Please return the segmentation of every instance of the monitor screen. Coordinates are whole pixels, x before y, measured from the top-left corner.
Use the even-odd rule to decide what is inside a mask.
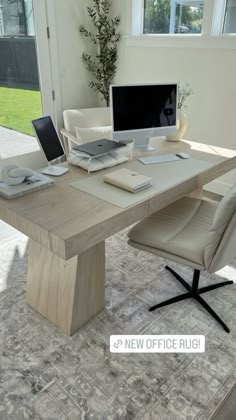
[[[49,162],[55,159],[64,155],[64,151],[52,121],[50,116],[46,116],[32,121],[33,126],[37,137],[40,143],[44,153],[46,157]]]
[[[176,112],[177,84],[154,84],[150,85],[134,85],[112,86],[112,103],[113,131],[117,132],[148,129],[155,128],[171,127],[176,125]]]

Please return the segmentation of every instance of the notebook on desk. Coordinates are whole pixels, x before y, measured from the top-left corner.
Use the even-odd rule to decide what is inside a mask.
[[[122,168],[104,175],[104,181],[115,186],[126,190],[133,193],[136,193],[151,186],[152,184],[152,178],[141,174],[135,171],[130,170],[125,168]]]

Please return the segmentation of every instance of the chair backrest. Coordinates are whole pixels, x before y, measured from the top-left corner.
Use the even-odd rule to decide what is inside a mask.
[[[110,118],[110,108],[106,107],[99,108],[92,108],[73,110],[65,110],[63,113],[64,125],[65,129],[69,131],[71,134],[75,135],[75,127],[86,128],[98,127],[107,126],[111,125]]]
[[[236,183],[230,189],[218,205],[209,234],[209,239],[204,254],[204,260],[207,271],[211,273],[215,272],[231,262],[236,255]]]

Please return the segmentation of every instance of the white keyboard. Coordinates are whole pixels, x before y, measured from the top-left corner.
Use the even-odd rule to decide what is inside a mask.
[[[161,155],[156,155],[144,157],[138,159],[139,161],[146,165],[159,163],[172,161],[179,160],[180,160],[180,158],[174,154],[165,154]]]

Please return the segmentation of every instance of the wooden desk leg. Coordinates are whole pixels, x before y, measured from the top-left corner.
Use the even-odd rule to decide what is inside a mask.
[[[104,308],[105,270],[105,241],[102,242],[85,252],[66,261],[51,252],[34,241],[30,240],[29,247],[29,258],[27,280],[27,303],[53,323],[68,335],[71,335],[97,314]]]

